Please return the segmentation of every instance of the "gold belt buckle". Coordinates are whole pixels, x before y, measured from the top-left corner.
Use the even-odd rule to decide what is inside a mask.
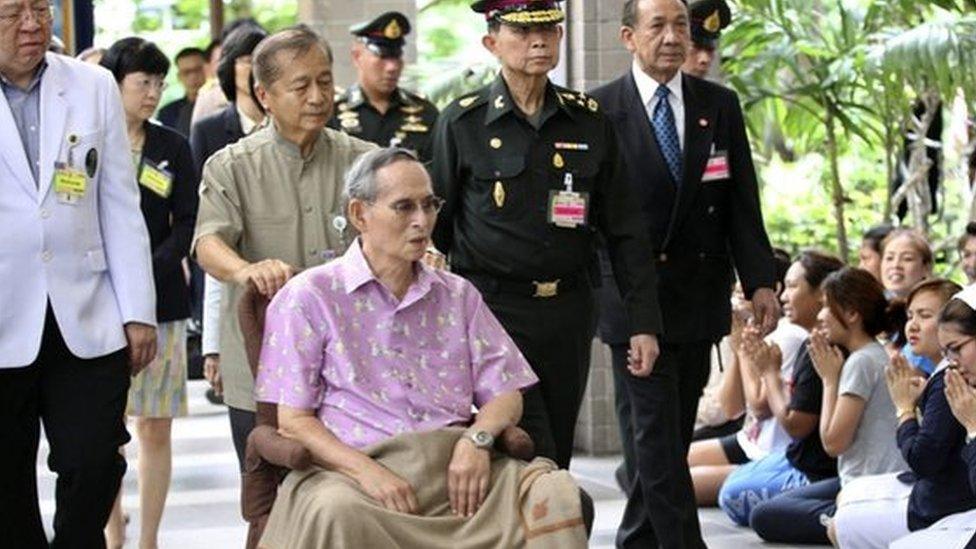
[[[558,285],[560,281],[558,278],[557,280],[549,282],[543,282],[533,281],[535,288],[535,293],[532,297],[543,298],[548,298],[556,296],[558,293]]]

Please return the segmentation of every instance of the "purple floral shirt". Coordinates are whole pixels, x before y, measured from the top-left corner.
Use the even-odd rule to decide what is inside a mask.
[[[337,260],[301,273],[280,290],[268,307],[255,399],[300,409],[314,409],[324,425],[343,442],[358,449],[401,433],[432,430],[471,421],[473,405],[480,407],[502,393],[528,388],[538,381],[522,354],[484,303],[478,291],[464,278],[417,263],[417,277],[400,302],[374,277],[357,241]]]

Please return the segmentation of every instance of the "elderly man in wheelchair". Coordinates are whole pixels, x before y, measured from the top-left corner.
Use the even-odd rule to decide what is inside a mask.
[[[527,463],[495,451],[495,439],[518,424],[522,410],[521,391],[538,382],[532,370],[470,282],[424,263],[441,200],[432,194],[430,179],[412,152],[389,147],[363,154],[346,178],[347,217],[359,234],[342,257],[304,272],[289,281],[268,306],[255,390],[258,401],[277,405],[278,432],[309,450],[313,466],[291,472],[280,486],[259,546],[267,548],[372,547],[586,547],[585,497],[569,474],[542,457]]]

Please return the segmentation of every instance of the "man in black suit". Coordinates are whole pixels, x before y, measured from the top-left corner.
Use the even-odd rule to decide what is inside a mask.
[[[174,129],[188,139],[193,108],[198,92],[204,84],[206,79],[205,72],[206,58],[203,50],[195,47],[180,49],[175,58],[178,79],[185,90],[184,96],[167,104],[161,108],[158,114],[159,121],[164,125]]]
[[[658,291],[665,325],[660,356],[649,377],[624,376],[632,411],[636,472],[617,539],[618,547],[703,547],[687,459],[698,401],[709,372],[709,348],[730,330],[730,290],[735,269],[764,329],[771,330],[779,316],[774,288],[775,272],[771,248],[763,225],[755,173],[738,98],[730,89],[680,73],[690,44],[689,17],[686,5],[678,0],[626,0],[623,12],[621,38],[635,59],[631,72],[592,93],[615,127],[625,161],[628,182],[641,199],[641,207],[650,234],[659,274]],[[626,356],[614,355],[614,368],[626,369]]]

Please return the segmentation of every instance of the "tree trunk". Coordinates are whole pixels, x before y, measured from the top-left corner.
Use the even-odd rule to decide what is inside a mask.
[[[827,101],[823,102],[826,113],[826,132],[828,152],[828,160],[830,165],[831,191],[835,221],[837,228],[837,236],[839,256],[846,261],[850,259],[846,227],[844,203],[845,195],[839,172],[838,146],[833,106]]]
[[[910,116],[910,131],[913,136],[909,149],[909,160],[904,180],[900,188],[896,190],[890,201],[892,207],[896,207],[903,200],[907,200],[909,212],[911,213],[914,226],[923,234],[928,235],[928,217],[934,210],[929,187],[929,172],[934,164],[927,154],[927,135],[935,117],[939,112],[940,96],[937,91],[927,90],[919,98],[924,110],[921,117]]]

